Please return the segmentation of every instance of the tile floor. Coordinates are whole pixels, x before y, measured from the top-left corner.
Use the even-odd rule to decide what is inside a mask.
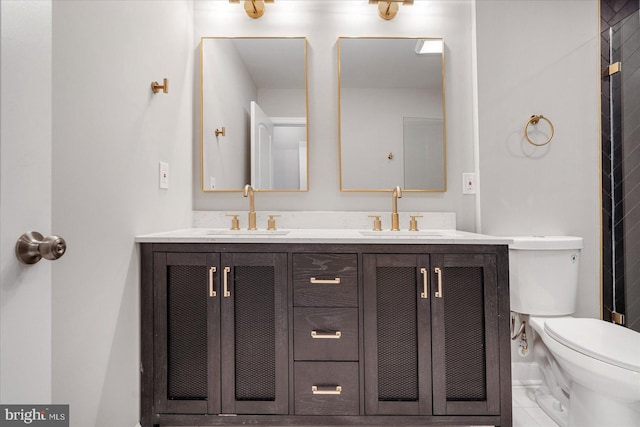
[[[539,408],[535,400],[534,393],[537,387],[525,386],[513,386],[512,390],[513,410],[513,427],[559,427],[554,421]]]

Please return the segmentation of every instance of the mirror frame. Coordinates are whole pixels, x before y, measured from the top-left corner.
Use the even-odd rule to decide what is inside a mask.
[[[284,39],[288,40],[295,39],[300,39],[303,43],[303,53],[305,80],[305,116],[306,124],[305,128],[306,140],[306,189],[254,189],[255,192],[308,192],[310,188],[309,177],[309,111],[308,56],[308,41],[306,37],[302,36],[203,36],[200,39],[200,144],[200,175],[201,191],[207,193],[238,192],[244,192],[244,183],[241,188],[215,189],[210,189],[205,185],[204,166],[205,159],[204,154],[204,70],[203,55],[204,57],[204,40],[211,39],[237,40],[242,39]],[[246,163],[250,163],[250,158]]]
[[[392,192],[395,188],[385,189],[359,189],[345,188],[344,183],[342,139],[342,103],[341,92],[342,88],[341,79],[341,41],[345,40],[364,39],[381,39],[388,40],[392,39],[405,40],[435,40],[442,40],[443,48],[441,59],[441,98],[443,137],[443,188],[439,189],[408,189],[402,188],[402,192],[416,192],[443,193],[447,191],[447,170],[446,115],[445,84],[445,48],[444,37],[435,37],[431,36],[419,37],[389,36],[366,36],[362,37],[356,36],[340,36],[337,43],[338,61],[338,135],[340,192]]]

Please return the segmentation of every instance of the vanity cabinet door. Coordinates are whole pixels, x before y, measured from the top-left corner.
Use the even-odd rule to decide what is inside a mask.
[[[221,257],[222,275],[221,322],[221,340],[222,412],[230,414],[288,414],[288,326],[287,303],[287,254],[253,253],[223,253]]]
[[[288,410],[287,277],[287,254],[201,253],[184,253],[156,252],[154,256],[154,368],[154,408],[157,413],[180,414],[286,414]]]
[[[220,352],[219,345],[220,323],[220,299],[213,294],[219,281],[219,256],[215,254],[195,253],[177,253],[155,252],[154,257],[154,324],[153,359],[154,373],[153,382],[154,408],[156,413],[172,413],[199,414],[220,412]]]
[[[433,415],[491,415],[500,414],[498,313],[496,256],[489,254],[446,254],[432,256],[431,273],[432,291],[430,295],[432,312]],[[441,294],[435,295],[439,289]]]
[[[429,256],[416,254],[363,254],[364,294],[365,411],[367,415],[430,415],[432,411],[431,380],[431,341],[429,281]]]

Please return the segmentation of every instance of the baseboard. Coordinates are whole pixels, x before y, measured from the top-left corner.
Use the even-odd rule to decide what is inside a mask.
[[[512,385],[517,386],[536,386],[542,384],[542,375],[537,363],[533,362],[512,362]]]

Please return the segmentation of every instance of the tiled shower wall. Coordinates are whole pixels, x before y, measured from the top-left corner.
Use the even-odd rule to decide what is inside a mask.
[[[611,63],[621,60],[623,72],[602,79],[602,180],[603,276],[603,318],[610,321],[612,311],[625,314],[625,325],[640,332],[640,99],[636,95],[640,90],[640,0],[601,0],[601,65],[603,70]]]

